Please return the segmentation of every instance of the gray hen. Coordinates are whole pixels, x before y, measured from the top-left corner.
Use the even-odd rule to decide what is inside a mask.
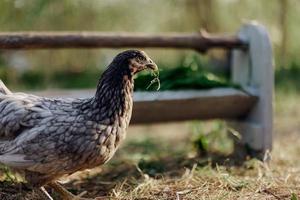
[[[126,134],[126,130],[129,124],[132,112],[133,75],[145,69],[157,70],[157,66],[152,61],[144,52],[136,50],[128,50],[117,55],[100,78],[95,96],[87,99],[52,99],[21,93],[11,93],[1,81],[0,87],[0,162],[17,170],[23,172],[28,183],[33,187],[41,188],[48,195],[42,186],[47,184],[52,187],[61,194],[64,199],[80,199],[62,188],[63,187],[54,181],[66,174],[71,174],[77,171],[95,167],[105,163],[113,156],[120,143],[124,138]]]

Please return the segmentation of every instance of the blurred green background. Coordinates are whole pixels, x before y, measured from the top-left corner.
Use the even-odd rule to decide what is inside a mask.
[[[213,33],[236,33],[244,22],[251,20],[256,20],[266,26],[270,33],[273,45],[276,67],[276,87],[297,91],[299,86],[298,75],[300,75],[300,60],[298,54],[300,50],[300,42],[298,38],[300,19],[300,1],[296,0],[202,0],[112,0],[108,1],[90,0],[1,0],[0,4],[0,32],[15,31],[93,31],[161,33],[170,32],[197,32],[202,28]],[[100,74],[119,50],[100,49],[94,50],[83,49],[79,50],[60,50],[0,51],[0,78],[14,90],[29,89],[64,88],[91,88],[95,86]],[[203,56],[189,50],[177,50],[147,49],[148,54],[153,58],[166,74],[175,73],[178,67],[185,67],[186,77],[190,77],[190,70],[204,74],[200,78],[204,83],[203,88],[218,86],[227,84],[228,74],[228,64],[221,60],[228,55],[223,50],[214,50]],[[147,87],[138,83],[138,88]],[[217,76],[214,76],[209,72],[213,72]]]

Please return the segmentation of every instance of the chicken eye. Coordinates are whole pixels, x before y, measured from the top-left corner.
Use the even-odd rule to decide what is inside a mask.
[[[140,56],[138,56],[138,60],[140,61],[144,61],[146,59],[144,57]]]

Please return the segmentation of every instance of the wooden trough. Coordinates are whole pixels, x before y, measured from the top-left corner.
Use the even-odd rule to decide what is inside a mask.
[[[0,49],[31,49],[54,48],[106,48],[141,47],[164,48],[187,48],[196,50],[200,52],[204,52],[212,48],[223,48],[231,51],[231,77],[233,82],[239,84],[243,87],[243,91],[231,88],[221,88],[206,90],[193,90],[146,92],[138,92],[134,94],[134,108],[131,124],[141,124],[192,120],[199,119],[203,120],[210,119],[224,119],[228,121],[230,125],[240,133],[242,137],[240,143],[247,147],[249,153],[255,153],[255,156],[262,158],[272,147],[273,81],[273,65],[271,43],[266,29],[261,25],[254,23],[249,23],[242,26],[237,36],[206,36],[199,34],[179,34],[154,36],[144,35],[116,34],[94,33],[76,33],[72,32],[64,33],[45,33],[41,32],[17,33],[0,33]],[[50,91],[37,93],[42,96],[61,97],[91,97],[95,92],[91,90],[75,91]]]

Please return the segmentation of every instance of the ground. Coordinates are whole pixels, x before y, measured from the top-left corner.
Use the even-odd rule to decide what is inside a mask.
[[[300,171],[300,162],[298,158],[300,151],[300,139],[299,135],[300,129],[300,107],[296,107],[300,95],[294,93],[288,94],[280,92],[276,95],[274,127],[275,125],[274,144],[271,161],[266,163],[253,159],[249,159],[243,162],[228,155],[231,143],[225,138],[226,126],[221,122],[193,122],[177,124],[167,124],[155,126],[137,127],[130,128],[127,140],[114,157],[107,165],[66,178],[68,182],[64,184],[70,191],[77,194],[83,193],[85,197],[99,197],[99,199],[182,199],[261,199],[298,199],[300,195],[300,179],[298,175]],[[40,199],[35,192],[18,183],[11,183],[17,179],[4,169],[2,179],[6,181],[1,183],[0,192],[0,199],[35,199]],[[192,144],[199,135],[199,131],[207,140],[196,151]],[[58,199],[55,194],[52,195]]]

